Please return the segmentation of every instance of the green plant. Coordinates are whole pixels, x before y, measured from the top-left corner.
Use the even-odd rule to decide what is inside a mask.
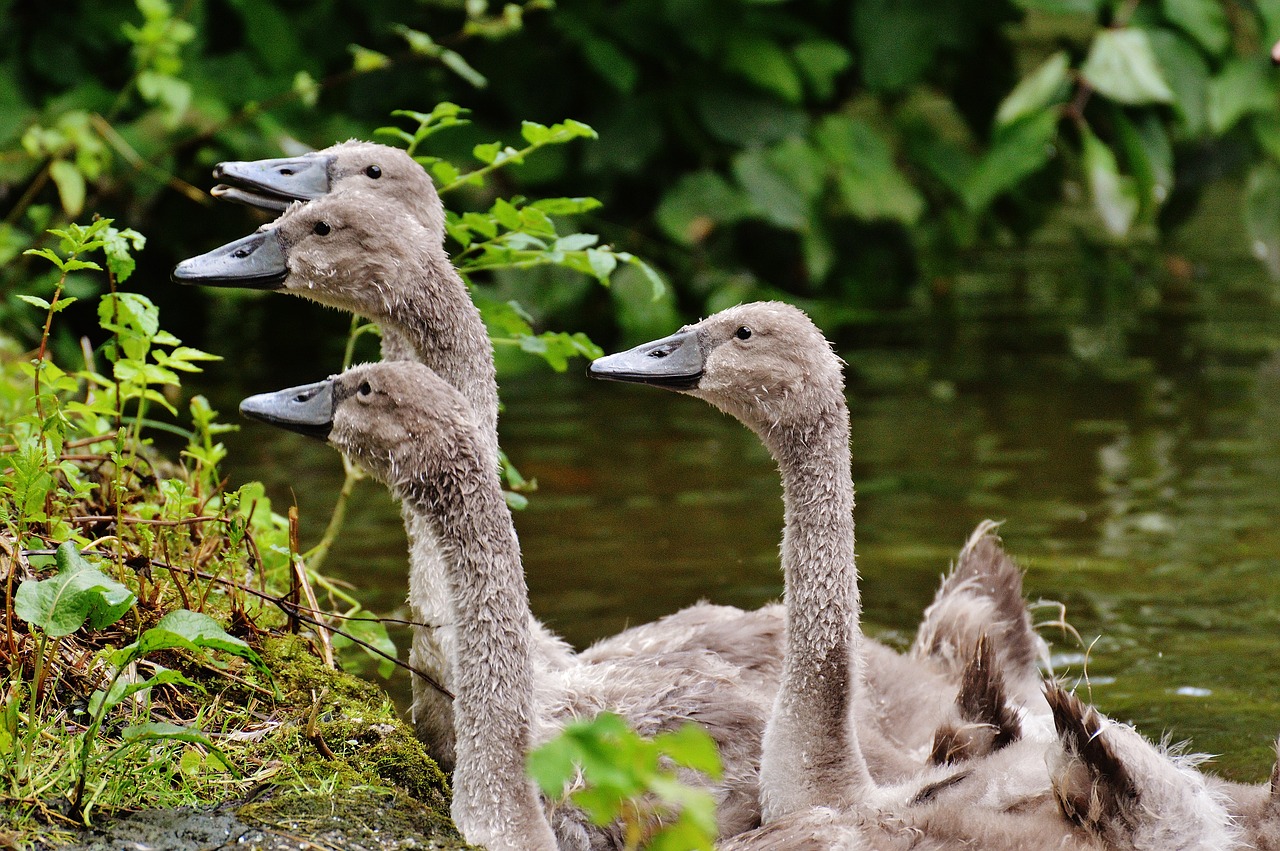
[[[270,673],[246,642],[228,635],[211,617],[197,612],[177,610],[165,615],[155,626],[143,631],[135,641],[115,651],[103,651],[98,655],[108,672],[104,685],[89,696],[87,725],[77,737],[78,765],[69,799],[70,810],[87,823],[93,800],[84,796],[93,768],[101,770],[131,748],[159,739],[198,743],[219,756],[230,771],[232,765],[200,731],[185,726],[147,720],[146,706],[135,701],[135,715],[142,719],[121,732],[121,744],[95,759],[101,745],[98,736],[106,716],[128,699],[162,685],[182,685],[197,689],[203,688],[178,671],[156,667],[156,672],[145,679],[135,673],[137,664],[151,654],[166,650],[183,650],[199,654],[214,650],[246,658],[270,681]],[[50,654],[58,641],[80,630],[87,621],[90,628],[98,631],[114,625],[134,606],[138,597],[126,587],[89,564],[70,541],[55,551],[59,572],[49,579],[22,581],[14,597],[14,614],[39,632],[35,679],[30,689],[29,717],[38,718],[47,715],[46,682]],[[30,797],[33,790],[23,787],[22,767],[28,766],[36,737],[14,724],[0,732],[0,751],[21,751],[24,757],[9,764],[20,772],[10,772],[10,787],[18,797]]]
[[[555,798],[565,797],[584,810],[594,823],[623,822],[627,849],[647,848],[651,851],[690,851],[694,849],[712,850],[717,833],[714,799],[707,790],[686,785],[678,776],[681,769],[694,770],[719,780],[722,770],[714,742],[703,729],[689,722],[674,732],[660,734],[649,739],[639,736],[616,714],[602,713],[592,720],[572,722],[555,738],[528,754],[528,772],[546,795]]]

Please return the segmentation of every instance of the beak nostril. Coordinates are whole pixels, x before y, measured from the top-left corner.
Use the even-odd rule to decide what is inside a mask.
[[[670,353],[665,349],[653,349],[649,354],[650,357],[659,359],[665,357]]]
[[[291,176],[295,173],[293,169],[289,168],[282,168],[279,173],[286,176]]]

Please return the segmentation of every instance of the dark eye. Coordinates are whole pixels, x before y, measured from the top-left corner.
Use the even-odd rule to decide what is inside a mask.
[[[363,381],[359,386],[357,390],[357,395],[363,398],[366,398],[372,395],[372,388],[368,381]]]
[[[375,165],[370,165],[365,170],[366,175],[372,179],[377,179],[381,176],[382,172],[379,166]]]
[[[327,236],[331,231],[331,227],[326,221],[317,221],[313,227],[313,234],[320,236]]]
[[[739,340],[745,340],[751,337],[752,333],[751,329],[746,326],[741,326],[736,330],[735,335]]]

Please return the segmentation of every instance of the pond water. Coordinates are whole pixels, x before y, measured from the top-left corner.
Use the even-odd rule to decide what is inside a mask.
[[[1216,755],[1217,770],[1239,779],[1259,779],[1269,770],[1280,712],[1280,312],[1260,271],[1247,259],[1174,270],[1197,297],[1179,302],[1177,285],[1125,293],[1125,301],[1148,306],[1129,312],[1097,308],[1115,286],[1137,287],[1124,270],[1101,279],[1065,271],[1060,258],[1045,254],[1033,262],[989,259],[980,288],[960,274],[944,307],[919,308],[842,329],[836,343],[848,363],[859,557],[868,632],[904,647],[941,576],[974,526],[986,517],[1002,520],[1005,545],[1026,570],[1026,589],[1053,650],[1054,668],[1112,716]],[[658,390],[588,381],[578,365],[562,376],[542,370],[502,378],[501,442],[523,474],[539,483],[527,509],[516,514],[534,612],[577,646],[703,599],[752,608],[781,595],[777,548],[783,512],[776,469],[751,433],[698,400]],[[279,506],[297,500],[310,542],[321,533],[343,474],[337,454],[322,445],[265,427],[249,424],[232,439],[232,482],[262,478]],[[397,508],[379,485],[362,482],[326,571],[351,582],[368,609],[404,617],[405,545]],[[398,674],[389,687],[403,705],[409,686]],[[1080,638],[1050,625],[1062,610]]]

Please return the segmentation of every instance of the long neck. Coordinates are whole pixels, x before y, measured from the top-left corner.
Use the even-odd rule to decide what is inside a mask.
[[[851,710],[861,674],[860,601],[854,551],[854,493],[850,470],[848,409],[841,394],[801,424],[781,424],[758,430],[779,465],[783,481],[785,524],[780,558],[784,569],[788,643],[780,687],[763,746],[760,783],[765,821],[812,806],[847,806],[872,787]]]
[[[384,326],[384,359],[413,359],[429,367],[460,392],[472,408],[482,437],[496,460],[498,443],[497,433],[498,399],[492,346],[480,315],[463,282],[441,247],[425,245],[416,256],[407,259],[392,272],[401,279],[386,288],[387,296],[380,315],[372,317]]]
[[[430,525],[444,555],[446,580],[455,605],[454,726],[457,734],[453,811],[455,822],[469,842],[495,849],[555,849],[555,842],[532,784],[526,779],[524,761],[530,745],[533,680],[530,652],[530,612],[516,534],[502,496],[490,454],[484,448],[470,456],[461,450],[456,467],[443,476],[413,478],[396,487],[409,509]]]

